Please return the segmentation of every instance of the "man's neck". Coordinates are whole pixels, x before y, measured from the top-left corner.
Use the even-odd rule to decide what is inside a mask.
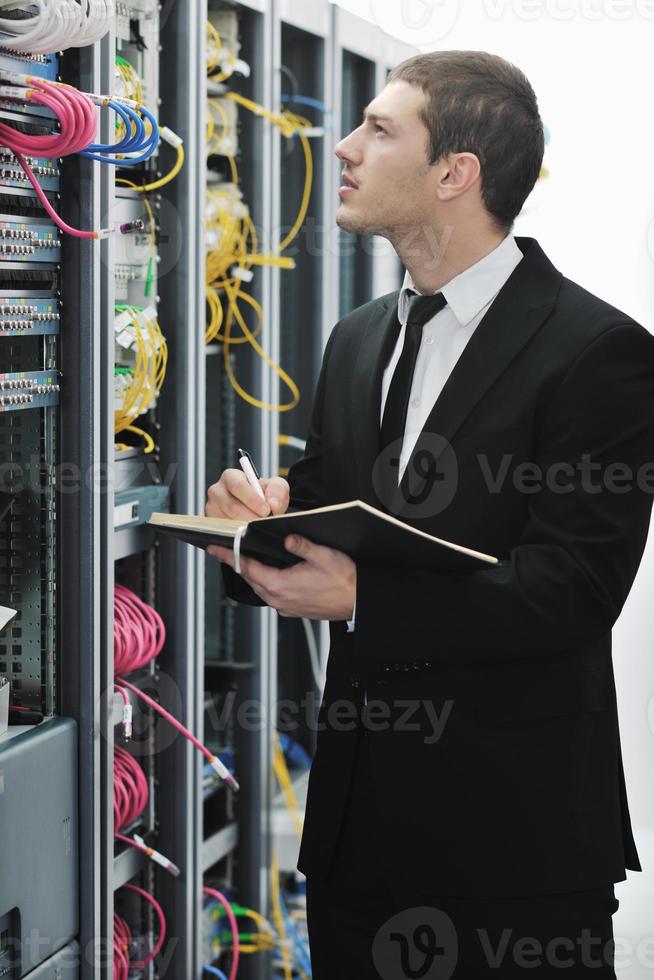
[[[505,233],[489,232],[473,236],[454,229],[450,226],[440,232],[430,227],[409,230],[392,242],[397,254],[410,275],[417,290],[423,294],[430,294],[439,290],[452,279],[483,258],[496,248],[506,237]]]

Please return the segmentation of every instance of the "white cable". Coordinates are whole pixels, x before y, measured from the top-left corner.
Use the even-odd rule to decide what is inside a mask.
[[[9,36],[0,40],[0,49],[9,48],[27,53],[44,54],[73,47],[85,46],[96,42],[109,30],[116,11],[115,0],[33,0],[29,3],[12,0],[0,0],[0,30]],[[18,20],[1,16],[2,10],[7,12],[21,10],[32,15]]]

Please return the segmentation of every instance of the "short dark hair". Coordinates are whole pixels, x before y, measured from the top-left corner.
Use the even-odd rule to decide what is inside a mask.
[[[534,90],[522,71],[501,57],[482,51],[443,50],[415,56],[401,63],[388,76],[387,83],[402,80],[423,90],[427,99],[420,115],[429,132],[428,154],[432,164],[451,153],[470,152],[479,158],[481,170],[481,191],[485,206],[499,227],[508,233],[540,174],[544,152],[544,131]]]

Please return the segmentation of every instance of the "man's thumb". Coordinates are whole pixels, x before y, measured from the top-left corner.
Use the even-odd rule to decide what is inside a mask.
[[[264,490],[266,499],[273,513],[284,513],[288,507],[289,495],[288,483],[281,478],[270,478],[267,482]]]

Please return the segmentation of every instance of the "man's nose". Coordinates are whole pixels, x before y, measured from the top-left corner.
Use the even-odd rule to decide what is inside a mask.
[[[351,133],[341,140],[335,147],[334,152],[338,159],[344,162],[350,162],[355,165],[361,162],[362,155],[356,144],[354,137],[355,133]]]

